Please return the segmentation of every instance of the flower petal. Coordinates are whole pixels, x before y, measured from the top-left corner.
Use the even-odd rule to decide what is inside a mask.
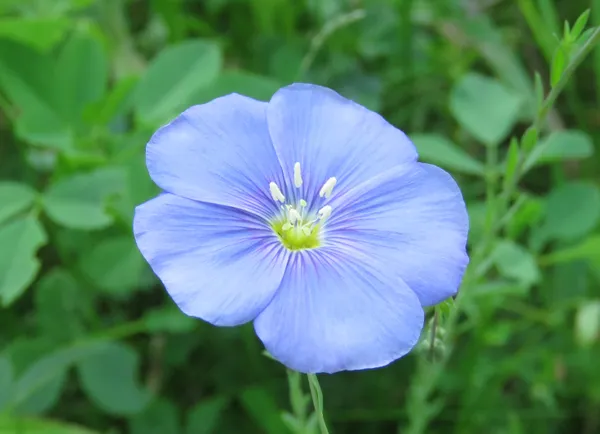
[[[231,208],[198,202],[165,193],[137,207],[134,219],[134,232],[138,247],[177,305],[186,314],[220,326],[232,326],[253,320],[271,300],[282,279],[289,254],[281,248],[281,244],[268,226],[254,215]]]
[[[328,222],[327,242],[351,244],[379,261],[391,263],[397,274],[417,294],[423,306],[434,305],[457,293],[469,259],[466,250],[469,225],[466,207],[459,188],[450,175],[438,167],[426,164],[418,163],[404,165],[391,170],[335,199],[331,204],[334,211]]]
[[[339,192],[346,187],[359,184],[396,165],[416,160],[417,154],[414,146],[403,132],[392,126],[379,115],[341,96],[334,91],[320,86],[305,84],[294,84],[283,88],[274,94],[267,109],[268,126],[273,143],[284,170],[288,187],[293,185],[291,176],[295,162],[300,162],[303,174],[304,184],[299,194],[294,190],[287,192],[308,199],[314,198],[323,184],[331,177],[336,177],[338,182],[335,190]]]
[[[382,273],[374,262],[361,253],[341,246],[304,251],[292,256],[281,286],[272,301],[255,320],[255,330],[270,354],[290,368],[305,373],[331,373],[346,370],[370,369],[386,365],[408,353],[417,342],[424,323],[424,313],[415,294],[400,279],[394,279],[393,273]]]
[[[191,199],[241,208],[265,216],[270,216],[277,208],[269,193],[269,182],[283,182],[280,165],[269,135],[266,120],[266,103],[236,94],[231,94],[202,105],[197,105],[188,109],[170,123],[157,131],[148,143],[146,155],[149,173],[155,183],[165,191]]]

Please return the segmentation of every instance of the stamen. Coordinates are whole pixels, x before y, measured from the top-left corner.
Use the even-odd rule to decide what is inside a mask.
[[[324,220],[328,218],[331,215],[332,211],[332,207],[328,205],[327,205],[323,207],[318,211],[318,215],[320,220]]]
[[[321,204],[321,208],[315,213],[313,206],[307,203],[318,198],[309,197],[308,200],[293,197],[291,203],[286,203],[286,199],[278,185],[274,182],[269,182],[270,193],[281,213],[276,217],[272,224],[274,231],[278,235],[284,246],[293,251],[319,247],[321,243],[320,236],[321,228],[325,220],[329,219],[332,213],[332,206]],[[319,192],[319,197],[329,199],[337,182],[336,177],[330,177],[322,186]],[[303,186],[303,182],[300,162],[296,162],[293,167],[293,185],[299,189]],[[291,187],[288,182],[285,188]]]
[[[332,192],[333,189],[337,182],[336,178],[334,177],[330,177],[324,184],[320,190],[319,195],[321,197],[325,196],[325,198],[329,198],[331,196]]]
[[[283,203],[285,202],[285,197],[275,182],[271,182],[269,185],[271,195],[273,199],[274,200]]]
[[[298,211],[292,208],[288,210],[289,221],[292,225],[296,223],[296,221],[300,221],[302,218],[300,214]]]
[[[301,186],[303,182],[301,174],[300,162],[296,162],[294,166],[294,183],[296,188],[302,187]]]

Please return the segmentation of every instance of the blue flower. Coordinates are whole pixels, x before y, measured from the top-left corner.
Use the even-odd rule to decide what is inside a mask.
[[[138,247],[183,313],[219,326],[236,326],[253,320],[256,333],[270,354],[288,367],[307,374],[382,367],[408,353],[418,341],[424,322],[423,306],[434,305],[456,293],[468,261],[466,250],[468,219],[461,192],[451,177],[438,167],[417,162],[417,152],[406,135],[385,121],[382,117],[328,89],[314,85],[296,84],[280,89],[267,104],[235,93],[189,109],[154,134],[147,146],[147,165],[151,178],[165,192],[135,209],[134,230]]]

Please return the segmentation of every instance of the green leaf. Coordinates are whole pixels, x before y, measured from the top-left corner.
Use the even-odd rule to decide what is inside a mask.
[[[582,237],[592,231],[600,219],[600,191],[596,185],[580,181],[566,183],[552,191],[546,199],[546,216],[543,228],[544,233],[549,239],[572,240]]]
[[[526,295],[528,291],[521,285],[516,284],[514,281],[500,280],[492,280],[475,285],[472,298],[470,301],[480,306],[487,300],[492,300],[492,304],[497,302],[493,299],[505,299],[510,296],[521,296]]]
[[[7,38],[24,44],[40,51],[48,51],[58,43],[62,39],[66,32],[72,25],[72,21],[65,17],[4,17],[0,19],[0,38]]]
[[[12,364],[11,360],[7,357],[3,356],[0,356],[0,415],[3,411],[12,400],[13,396],[14,380],[14,376]]]
[[[36,191],[27,185],[17,182],[9,181],[0,182],[0,224],[12,217],[28,209],[33,204],[37,194]]]
[[[536,165],[552,163],[568,160],[575,160],[588,158],[594,154],[594,147],[592,139],[587,133],[577,130],[561,130],[552,133],[535,147],[525,163],[525,171]]]
[[[79,30],[73,33],[59,54],[57,63],[55,84],[57,92],[61,95],[60,102],[60,108],[62,116],[70,125],[76,126],[82,123],[84,109],[92,103],[100,100],[106,92],[108,80],[108,61],[102,45],[98,39],[83,31]]]
[[[7,347],[4,354],[9,357],[12,362],[14,373],[13,389],[11,405],[15,403],[16,385],[17,379],[29,369],[35,363],[54,350],[55,344],[50,343],[40,337],[34,339],[20,337],[12,340]],[[53,405],[56,401],[59,389],[57,389],[57,381],[49,381],[38,388],[21,402],[17,407],[20,413],[33,414],[38,414],[46,410]],[[59,388],[62,384],[58,384]]]
[[[591,37],[594,33],[596,29],[596,27],[591,27],[584,31],[580,37],[574,42],[572,47],[571,49],[571,53],[575,53],[579,52],[586,43]]]
[[[283,412],[281,415],[282,420],[288,429],[288,432],[295,434],[299,434],[307,431],[305,427],[304,428],[304,423],[299,420],[293,415],[287,412]],[[311,432],[313,431],[308,431]]]
[[[15,129],[18,137],[31,143],[61,149],[72,147],[72,136],[68,127],[62,119],[57,108],[59,97],[56,92],[54,77],[54,62],[49,56],[41,54],[23,45],[6,40],[0,40],[0,50],[2,57],[0,64],[0,85],[19,112]]]
[[[570,36],[571,40],[576,40],[582,33],[584,29],[587,24],[590,14],[591,10],[588,9],[582,13],[578,18],[573,26],[572,31],[571,29]]]
[[[600,337],[600,300],[592,300],[590,301],[586,301],[577,311],[575,319],[575,336],[578,343],[582,346],[586,347],[591,345]]]
[[[164,399],[156,399],[140,413],[132,417],[129,422],[129,434],[179,434],[181,431],[179,420],[178,409],[173,403]]]
[[[99,125],[107,125],[118,116],[126,113],[131,107],[134,89],[138,82],[138,77],[129,77],[121,80],[113,86],[109,93],[101,100],[91,105],[84,114],[84,119],[88,124]]]
[[[272,396],[274,395],[263,388],[257,387],[252,387],[243,391],[240,397],[243,406],[248,414],[261,429],[267,434],[278,434],[285,433],[287,428],[281,418],[279,407]]]
[[[473,158],[458,146],[449,140],[442,136],[437,134],[415,134],[410,137],[417,149],[420,157],[424,160],[443,167],[449,170],[475,175],[483,175],[485,171],[484,166],[481,162]]]
[[[534,75],[535,79],[534,80],[534,90],[536,105],[536,112],[540,111],[543,105],[544,99],[544,87],[542,79],[540,74],[536,71]]]
[[[561,78],[564,70],[567,64],[568,53],[566,47],[561,44],[555,51],[552,62],[551,67],[551,86],[554,87],[558,82]]]
[[[155,58],[140,81],[137,90],[134,104],[137,115],[141,121],[147,124],[155,124],[164,122],[189,105],[190,97],[200,90],[212,84],[220,72],[222,63],[222,56],[219,46],[212,42],[200,40],[189,40],[176,45],[167,47]]]
[[[186,425],[185,434],[216,434],[221,416],[229,401],[223,397],[217,397],[211,399],[205,400],[199,403],[192,408],[187,415],[186,420]]]
[[[106,292],[114,294],[125,294],[134,290],[139,286],[141,273],[145,270],[145,262],[136,246],[132,237],[124,236],[105,239],[94,246],[92,250],[83,254],[80,263],[80,268],[89,280]]]
[[[49,419],[35,419],[19,417],[8,414],[0,414],[0,434],[83,434],[99,434],[83,427],[58,421],[54,421]]]
[[[40,267],[40,262],[35,256],[38,249],[47,242],[47,238],[45,232],[35,216],[27,216],[8,223],[0,228],[0,265],[0,300],[3,306],[8,306],[18,298],[33,280]]]
[[[135,207],[144,202],[159,194],[160,190],[148,175],[148,171],[144,159],[139,157],[140,150],[139,143],[144,143],[148,139],[144,134],[143,138],[138,135],[131,136],[127,134],[125,141],[136,145],[126,149],[125,146],[120,146],[120,142],[115,144],[117,149],[122,152],[120,157],[124,160],[128,160],[121,167],[126,174],[126,186],[119,197],[115,200],[111,201],[111,209],[124,221],[133,221]]]
[[[455,302],[454,298],[450,297],[449,298],[435,306],[435,309],[439,312],[443,319],[444,318],[448,316],[449,316],[451,312],[455,309]]]
[[[524,97],[526,101],[526,107],[523,108],[529,113],[533,113],[530,100],[533,92],[531,84],[530,75],[527,69],[523,63],[520,56],[506,40],[503,29],[495,25],[490,14],[478,14],[470,19],[463,21],[461,29],[472,43],[482,58],[500,79],[504,83],[505,83]]]
[[[492,254],[492,258],[500,274],[505,277],[513,279],[524,285],[528,286],[538,282],[541,276],[535,258],[523,247],[509,240],[502,240],[496,246]]]
[[[125,183],[125,174],[123,169],[107,167],[88,173],[74,175],[60,180],[50,186],[48,190],[44,193],[43,200],[44,207],[50,218],[58,224],[74,229],[89,230],[102,229],[112,224],[114,218],[106,212],[106,202],[111,195],[115,195],[123,191]]]
[[[516,173],[517,166],[519,162],[519,145],[517,140],[513,138],[510,143],[506,158],[506,163],[504,181],[504,189],[507,190],[508,186],[512,183]]]
[[[94,356],[81,361],[77,366],[82,387],[94,404],[107,413],[115,415],[130,415],[138,413],[143,410],[150,401],[150,394],[138,385],[136,380],[138,373],[138,354],[129,347],[121,343],[115,342],[105,342]]]
[[[262,76],[239,70],[230,70],[222,72],[210,87],[206,87],[195,93],[190,100],[192,104],[198,104],[205,103],[215,98],[232,93],[239,93],[259,100],[268,101],[272,96],[282,85],[279,81],[268,77]]]
[[[546,270],[546,279],[543,286],[544,290],[536,294],[547,307],[550,312],[566,311],[566,306],[569,306],[586,296],[593,282],[591,281],[594,270],[590,270],[590,265],[584,261],[564,263],[563,265]]]
[[[521,141],[521,145],[526,153],[530,152],[538,143],[538,132],[536,128],[531,125],[525,132],[523,136]]]
[[[600,265],[600,235],[594,235],[589,237],[588,237],[579,243],[572,246],[561,249],[551,253],[541,258],[541,262],[546,265],[566,263],[579,260],[587,260],[594,264]]]
[[[39,413],[48,410],[58,401],[66,379],[67,372],[73,364],[79,360],[94,356],[97,349],[94,345],[64,347],[40,358],[31,365],[27,369],[19,378],[16,385],[16,392],[14,402],[20,412],[31,413]]]
[[[522,96],[507,88],[496,80],[474,73],[468,73],[454,86],[450,98],[450,110],[458,122],[476,139],[489,146],[496,146],[506,138],[519,118],[520,110],[524,102]]]
[[[31,143],[61,149],[72,147],[72,135],[57,109],[59,98],[56,93],[54,77],[54,63],[50,57],[39,53],[26,46],[6,40],[0,40],[0,50],[2,57],[0,64],[0,87],[16,107],[19,113],[15,129],[17,135],[22,139]]]
[[[181,333],[193,330],[196,325],[196,321],[195,319],[184,314],[178,309],[172,306],[167,307],[162,307],[149,311],[144,317],[144,321],[149,332],[162,332]]]
[[[506,233],[509,238],[514,239],[520,238],[524,233],[528,231],[533,227],[537,227],[539,222],[542,220],[544,212],[544,201],[536,196],[531,196],[521,193],[518,197],[515,203],[517,207],[516,211],[508,221],[506,227]]]
[[[81,320],[86,304],[82,300],[82,291],[74,277],[64,269],[57,268],[46,273],[36,286],[35,291],[36,319],[40,332],[56,341],[70,341],[83,335],[84,327]]]
[[[569,41],[570,33],[571,33],[570,26],[569,22],[566,19],[563,26],[563,40],[568,41]]]

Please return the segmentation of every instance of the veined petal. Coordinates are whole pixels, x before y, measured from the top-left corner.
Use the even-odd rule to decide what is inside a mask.
[[[255,320],[255,330],[270,354],[290,368],[305,373],[331,373],[346,370],[370,369],[386,365],[408,353],[417,342],[423,326],[424,313],[417,297],[400,279],[394,279],[393,273],[381,272],[377,264],[361,253],[348,248],[338,246],[301,252],[292,257],[281,285],[272,301]]]
[[[134,219],[134,232],[138,247],[177,305],[186,314],[220,326],[232,326],[250,321],[256,317],[270,301],[281,282],[289,255],[268,226],[254,215],[231,208],[199,202],[166,193],[137,207]]]
[[[440,168],[426,164],[419,163],[400,166],[381,175],[335,199],[332,205],[336,211],[329,220],[327,242],[354,246],[382,263],[391,263],[398,276],[415,292],[424,306],[434,305],[457,293],[469,259],[466,250],[466,245],[469,225],[466,207],[459,188],[451,176]]]
[[[320,86],[305,84],[294,84],[283,88],[276,92],[269,103],[267,111],[268,126],[273,143],[284,170],[288,187],[293,185],[290,175],[294,173],[294,165],[298,161],[303,171],[304,184],[300,190],[292,189],[288,194],[296,195],[296,198],[316,197],[320,189],[330,177],[335,177],[338,183],[334,191],[341,191],[348,187],[357,185],[396,165],[417,160],[417,154],[414,146],[403,132],[392,126],[379,115],[341,96],[334,91]]]
[[[280,186],[283,179],[280,165],[269,135],[266,120],[266,103],[236,94],[231,94],[188,109],[170,123],[157,131],[148,143],[146,153],[148,170],[155,183],[165,191],[191,199],[240,208],[265,217],[271,216],[276,207],[269,193],[269,182],[277,182]]]

